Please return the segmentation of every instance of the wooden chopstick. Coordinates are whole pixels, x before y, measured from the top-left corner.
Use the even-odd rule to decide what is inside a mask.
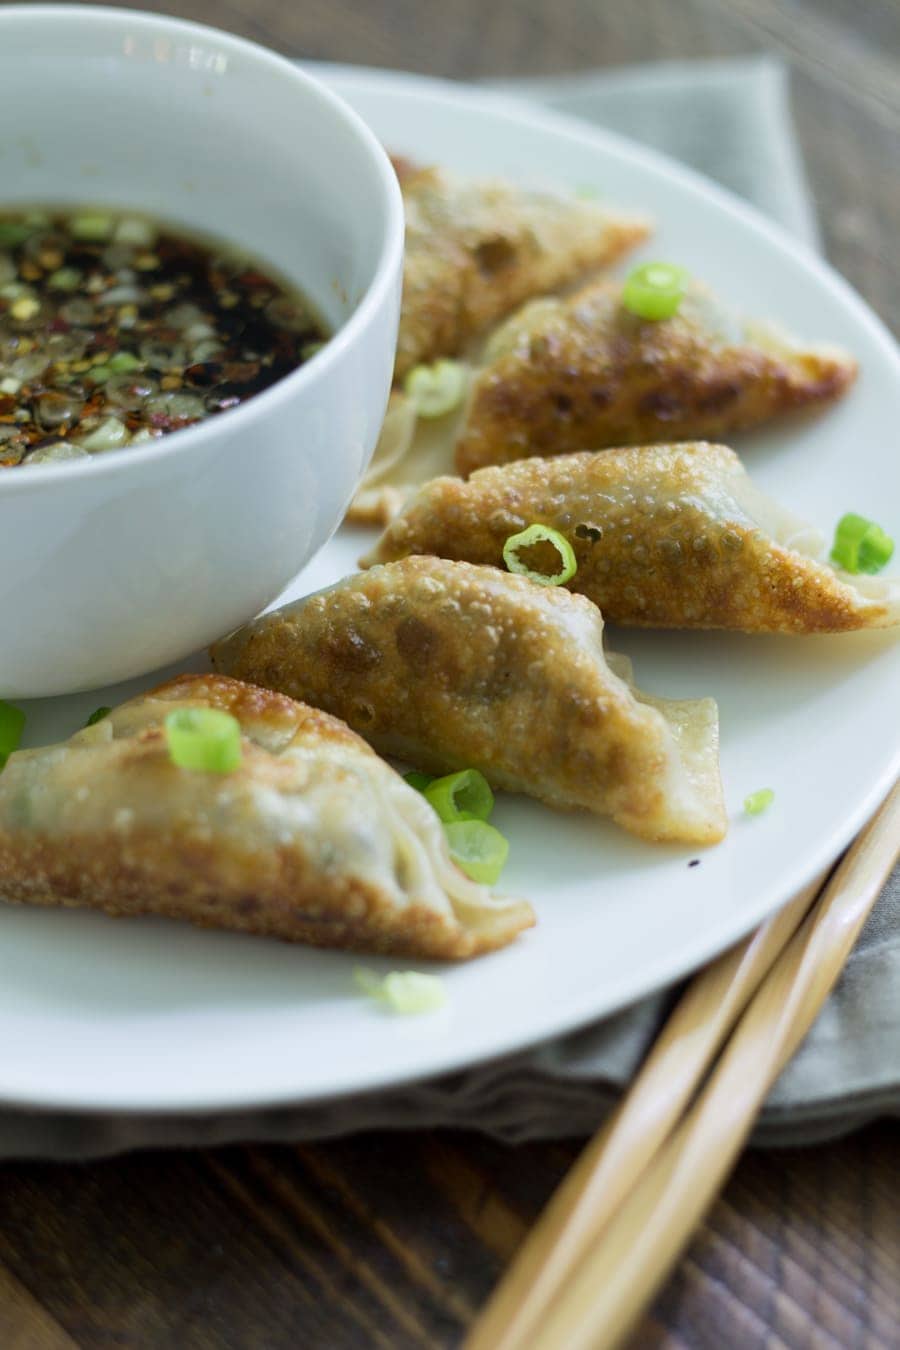
[[[769,1088],[802,1041],[838,977],[900,851],[900,786],[896,786],[878,814],[849,850],[817,904],[779,956],[743,1016],[709,1082],[675,1131],[669,1136],[595,1241],[582,1245],[567,1282],[528,1336],[528,1350],[610,1350],[623,1340],[668,1273],[732,1167]]]
[[[590,1143],[564,1181],[467,1339],[465,1350],[522,1350],[535,1344],[532,1332],[567,1276],[623,1202],[656,1151],[664,1143],[735,1022],[800,923],[819,885],[819,881],[808,887],[749,938],[711,964],[693,982],[674,1011],[618,1112]],[[866,878],[858,871],[872,855],[867,841],[875,830],[889,852],[891,823],[883,824],[897,798],[896,789],[878,817],[848,854],[826,895],[848,889],[847,868],[853,866],[861,888]],[[869,900],[869,908],[878,894],[888,863]]]
[[[824,872],[753,934],[712,962],[690,983],[653,1046],[624,1100],[579,1156],[524,1243],[465,1342],[465,1350],[507,1350],[526,1345],[528,1336],[565,1279],[578,1255],[608,1221],[675,1124],[699,1086],[720,1047],[777,956],[801,922],[822,883]]]

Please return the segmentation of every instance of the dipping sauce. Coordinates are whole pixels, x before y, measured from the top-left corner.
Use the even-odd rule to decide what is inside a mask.
[[[241,404],[302,365],[328,338],[320,320],[301,294],[265,266],[232,247],[141,216],[88,208],[0,213],[0,469],[76,459],[147,442]]]

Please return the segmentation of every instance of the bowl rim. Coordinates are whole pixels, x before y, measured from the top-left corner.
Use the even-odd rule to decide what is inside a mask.
[[[17,467],[11,472],[0,472],[0,497],[56,483],[115,476],[179,454],[188,454],[218,432],[224,418],[231,434],[273,411],[336,364],[387,299],[402,268],[405,233],[404,207],[399,183],[385,148],[360,116],[341,97],[289,59],[262,45],[211,26],[167,15],[114,6],[59,4],[13,4],[0,7],[0,32],[11,23],[77,22],[80,30],[91,23],[100,26],[122,21],[149,32],[215,41],[304,88],[326,106],[331,115],[351,131],[369,153],[381,189],[385,218],[384,239],[371,281],[348,317],[312,358],[239,406],[144,444],[73,461]]]

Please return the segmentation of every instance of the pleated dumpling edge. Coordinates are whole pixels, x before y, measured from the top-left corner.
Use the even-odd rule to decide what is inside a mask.
[[[103,720],[57,745],[13,753],[0,776],[0,858],[4,898],[26,904],[86,906],[119,915],[152,914],[318,946],[437,959],[470,957],[505,945],[535,920],[528,902],[496,896],[470,879],[452,862],[443,828],[429,804],[350,730],[333,717],[277,694],[214,674],[179,677],[116,708]],[[171,762],[164,726],[170,712],[203,708],[222,710],[236,718],[241,729],[242,762],[230,773],[195,772]]]
[[[361,563],[363,567],[423,553],[501,567],[505,539],[535,521],[561,532],[573,548],[578,568],[568,586],[596,603],[610,622],[656,628],[717,628],[754,633],[826,634],[900,624],[900,576],[851,574],[834,568],[826,557],[824,535],[758,489],[731,448],[722,445],[686,442],[575,453],[543,459],[535,457],[479,470],[467,480],[449,476],[434,479],[414,492]]]
[[[544,587],[508,572],[430,557],[416,557],[371,569],[264,616],[211,649],[218,670],[285,692],[343,718],[381,752],[433,773],[476,767],[497,787],[528,794],[556,807],[584,809],[610,817],[632,833],[651,840],[714,843],[725,834],[726,824],[718,766],[718,720],[712,699],[672,705],[639,695],[614,672],[603,648],[603,618],[594,604],[562,588]]]

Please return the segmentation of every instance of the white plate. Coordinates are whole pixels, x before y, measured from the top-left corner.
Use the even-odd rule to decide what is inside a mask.
[[[670,696],[716,695],[721,713],[723,774],[732,821],[728,839],[689,870],[690,850],[649,846],[587,816],[555,814],[528,800],[502,799],[495,817],[512,842],[503,888],[532,898],[540,925],[505,952],[445,970],[450,1006],[438,1015],[404,1019],[386,1016],[356,993],[350,976],[357,959],[147,919],[114,922],[98,914],[5,908],[0,913],[0,1098],[21,1103],[97,1109],[211,1109],[312,1100],[435,1074],[506,1052],[604,1015],[696,966],[750,929],[837,854],[879,802],[900,768],[900,646],[885,634],[810,639],[618,632],[609,644],[632,654],[641,685]],[[778,316],[802,334],[844,343],[860,357],[863,378],[843,406],[817,420],[741,440],[748,465],[761,485],[826,530],[848,508],[871,515],[900,537],[900,456],[897,451],[898,354],[885,330],[838,276],[741,203],[667,159],[572,121],[479,93],[417,79],[331,69],[326,74],[389,146],[428,161],[574,186],[592,183],[613,202],[651,211],[660,224],[649,254],[681,261],[751,313]],[[28,744],[66,736],[100,703],[114,703],[147,682],[29,706]],[[349,571],[371,536],[343,530],[287,593],[300,595]],[[776,789],[776,804],[762,818],[742,818],[742,798],[763,785]]]

